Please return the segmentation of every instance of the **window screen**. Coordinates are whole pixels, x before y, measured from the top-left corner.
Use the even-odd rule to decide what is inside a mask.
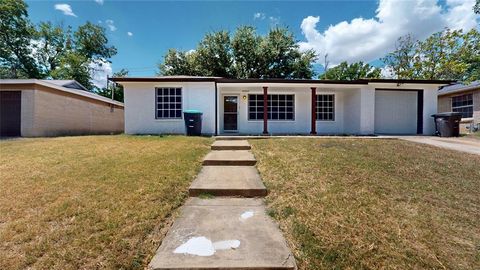
[[[316,95],[316,119],[319,121],[334,121],[335,119],[335,96],[332,94],[319,94],[321,95]]]
[[[454,112],[458,112],[462,113],[462,118],[468,118],[473,117],[473,94],[467,94],[465,95],[464,95],[452,97],[452,111]]]
[[[267,97],[268,104],[267,110],[268,116],[268,120],[295,120],[294,109],[294,100],[295,98],[293,94],[269,94]],[[249,120],[263,120],[263,94],[250,94],[249,97]]]
[[[182,119],[182,88],[156,88],[156,119]]]

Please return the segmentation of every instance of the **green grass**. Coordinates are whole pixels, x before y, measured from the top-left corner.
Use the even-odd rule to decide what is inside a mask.
[[[463,153],[398,140],[339,139],[288,139],[250,140],[258,162],[257,166],[270,193],[267,197],[268,213],[277,220],[296,258],[299,269],[480,269],[480,157]]]
[[[142,136],[94,136],[8,140],[0,142],[0,269],[95,269],[99,268],[116,269],[143,269],[154,254],[176,209],[186,200],[188,186],[201,167],[201,159],[208,151],[211,140],[207,138]]]

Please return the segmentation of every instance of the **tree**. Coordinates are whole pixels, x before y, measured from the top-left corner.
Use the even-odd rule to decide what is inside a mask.
[[[416,43],[413,39],[411,35],[407,35],[399,38],[396,43],[394,51],[390,53],[384,58],[382,60],[386,66],[387,69],[399,79],[406,79],[414,77],[413,70],[413,61],[415,54]]]
[[[94,87],[90,82],[94,66],[102,65],[117,53],[117,48],[109,45],[105,28],[88,22],[80,26],[72,34],[72,28],[68,26],[66,30],[60,25],[54,25],[50,22],[40,22],[36,27],[28,20],[27,6],[23,0],[0,0],[0,78],[32,78],[43,79],[47,78],[60,79],[74,79],[81,83],[90,90]]]
[[[57,39],[64,41],[63,53],[58,58],[58,65],[53,69],[49,70],[50,76],[55,79],[74,79],[86,87],[87,89],[91,90],[95,87],[90,81],[93,67],[92,63],[96,63],[99,65],[109,62],[109,58],[116,54],[117,50],[114,46],[108,46],[108,40],[106,36],[106,30],[102,27],[88,22],[80,27],[71,35],[71,28],[64,32],[63,38]],[[50,39],[54,32],[50,31],[46,31]],[[59,42],[59,47],[61,42]]]
[[[196,68],[198,67],[196,59],[197,55],[196,53],[179,51],[175,49],[169,49],[166,54],[164,58],[164,62],[169,64],[163,64],[159,65],[160,71],[158,73],[168,75],[189,75],[198,76],[202,73]]]
[[[66,47],[67,36],[61,25],[53,26],[51,22],[41,22],[38,26],[38,28],[35,33],[36,49],[35,55],[38,62],[41,72],[47,76],[51,75],[51,72],[57,68],[60,64],[62,57],[64,57],[67,52]]]
[[[198,45],[194,51],[184,52],[170,49],[164,57],[164,61],[159,66],[159,75],[183,75],[206,76],[215,76],[231,78],[310,78],[314,76],[312,64],[316,57],[313,51],[301,52],[293,34],[284,28],[274,28],[265,36],[258,35],[253,27],[249,26],[238,27],[232,37],[229,32],[221,31],[207,34]]]
[[[245,26],[237,29],[237,30],[231,41],[232,45],[233,55],[234,59],[236,60],[233,66],[234,72],[237,78],[257,78],[261,77],[262,72],[259,68],[262,61],[261,56],[262,52],[261,51],[262,37],[256,34],[255,28],[250,26]]]
[[[199,44],[195,52],[191,52],[197,55],[194,59],[201,68],[200,69],[204,76],[233,77],[232,66],[233,60],[230,37],[228,32],[224,31],[209,33],[204,38]]]
[[[476,0],[476,3],[474,7],[473,8],[475,13],[480,14],[480,0]]]
[[[124,87],[119,84],[109,84],[108,87],[103,88],[96,91],[96,93],[100,95],[108,98],[112,98],[112,90],[113,92],[113,99],[117,101],[122,102],[124,101],[124,93],[123,88]],[[113,77],[124,77],[128,76],[129,71],[125,69],[121,69],[121,70],[113,74]]]
[[[87,23],[81,26],[75,31],[73,40],[76,52],[94,61],[99,60],[105,61],[113,56],[117,53],[117,49],[113,46],[108,46],[108,41],[105,28],[98,25],[92,24],[91,22],[87,22]]]
[[[332,68],[328,69],[325,73],[320,76],[320,79],[341,80],[356,80],[364,78],[380,78],[381,73],[380,69],[372,66],[367,63],[360,62],[349,64],[347,62],[343,62],[338,65]]]
[[[393,52],[388,54],[383,60],[387,67],[397,78],[404,79],[444,79],[465,81],[468,82],[480,79],[480,34],[475,28],[466,33],[461,30],[454,30],[446,29],[443,31],[433,34],[424,41],[413,41],[409,38],[405,39],[401,39],[400,46]]]
[[[50,75],[54,79],[71,79],[75,80],[87,88],[87,89],[92,90],[93,86],[90,80],[90,74],[89,59],[85,56],[73,51],[68,51],[60,60],[59,67],[54,70],[52,70]]]
[[[40,78],[42,77],[36,64],[34,57],[32,56],[31,41],[33,37],[33,27],[28,19],[27,6],[25,2],[16,0],[2,0],[0,3],[0,66],[5,70],[6,68],[9,72],[2,72],[2,75],[10,78]]]

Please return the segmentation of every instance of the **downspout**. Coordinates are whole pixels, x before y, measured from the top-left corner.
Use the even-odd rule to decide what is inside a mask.
[[[218,96],[217,83],[215,80],[215,136],[218,136]]]

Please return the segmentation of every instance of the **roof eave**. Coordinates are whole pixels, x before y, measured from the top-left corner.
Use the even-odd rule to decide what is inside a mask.
[[[419,80],[397,79],[369,79],[347,80],[329,80],[307,79],[258,79],[260,78],[252,79],[231,79],[233,78],[203,77],[172,78],[152,77],[114,77],[108,79],[114,82],[206,82],[229,83],[297,83],[320,84],[356,84],[383,83],[410,84],[423,84],[446,85],[454,83],[454,80]]]

